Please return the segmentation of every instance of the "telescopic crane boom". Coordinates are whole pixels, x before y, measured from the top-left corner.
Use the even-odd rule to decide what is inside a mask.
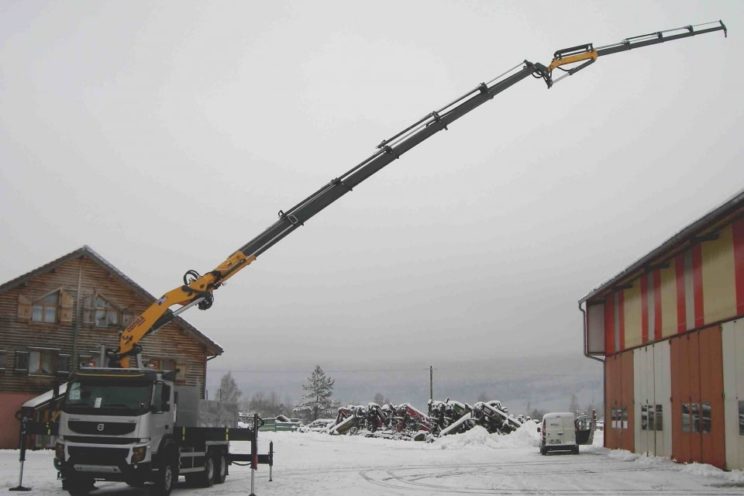
[[[508,88],[530,76],[544,79],[549,89],[556,82],[589,66],[601,57],[637,48],[721,30],[727,36],[727,29],[722,21],[718,21],[626,38],[620,42],[596,48],[591,43],[558,50],[549,65],[524,61],[488,82],[484,83],[444,106],[426,115],[408,127],[380,143],[374,153],[348,171],[334,179],[288,210],[279,212],[278,220],[231,255],[213,270],[202,275],[193,270],[185,272],[182,285],[168,292],[149,306],[121,333],[118,349],[108,350],[109,366],[129,367],[130,357],[137,355],[141,349],[139,342],[146,336],[169,322],[179,314],[195,305],[204,311],[212,306],[214,293],[225,281],[250,264],[263,253],[326,207],[403,154]],[[553,73],[557,68],[565,74],[554,80]]]

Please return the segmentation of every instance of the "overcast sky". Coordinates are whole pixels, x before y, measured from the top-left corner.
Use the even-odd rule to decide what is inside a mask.
[[[372,153],[376,144],[428,113],[523,60],[549,63],[555,50],[588,42],[603,45],[648,32],[722,19],[731,33],[715,33],[610,56],[548,90],[541,80],[525,80],[402,157],[311,220],[220,289],[210,312],[190,311],[183,316],[226,349],[213,367],[239,369],[364,363],[468,361],[581,350],[581,320],[577,300],[678,231],[744,187],[742,74],[744,1],[559,1],[189,2],[101,1],[49,2],[0,0],[0,282],[7,281],[86,244],[157,296],[179,285],[186,269],[210,270],[277,219],[277,215]]]

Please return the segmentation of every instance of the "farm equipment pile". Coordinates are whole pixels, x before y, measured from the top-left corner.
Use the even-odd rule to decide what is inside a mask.
[[[508,413],[508,409],[496,400],[471,404],[446,399],[445,401],[429,400],[429,414],[424,413],[407,402],[399,405],[370,403],[366,405],[350,405],[339,408],[335,422],[324,431],[331,434],[363,435],[367,437],[378,437],[392,439],[415,440],[430,440],[436,437],[465,432],[478,425],[484,427],[489,433],[508,434],[519,428],[525,422],[525,417],[516,417]]]

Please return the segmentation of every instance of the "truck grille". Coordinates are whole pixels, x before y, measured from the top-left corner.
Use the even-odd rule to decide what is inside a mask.
[[[136,424],[132,422],[122,423],[124,422],[100,422],[78,421],[69,421],[68,426],[71,430],[77,433],[84,434],[111,435],[122,435],[130,433],[135,430]]]
[[[68,448],[71,462],[77,464],[108,465],[117,465],[124,464],[129,451],[129,448],[106,448],[70,446]]]

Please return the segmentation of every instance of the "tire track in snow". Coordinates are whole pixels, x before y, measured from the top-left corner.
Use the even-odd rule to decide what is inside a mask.
[[[602,472],[585,469],[565,471],[559,469],[538,474],[539,478],[558,474],[568,476],[567,480],[560,480],[558,485],[568,482],[570,487],[547,489],[545,483],[536,488],[526,487],[473,487],[436,484],[437,479],[444,480],[450,478],[493,474],[495,480],[500,476],[525,475],[525,471],[508,471],[492,470],[500,467],[492,464],[476,464],[480,466],[439,467],[444,471],[432,472],[438,467],[416,467],[416,469],[427,468],[428,472],[418,472],[411,474],[400,474],[399,472],[414,469],[414,467],[403,467],[399,470],[381,469],[369,469],[360,471],[359,475],[367,482],[387,490],[418,491],[428,494],[489,494],[522,495],[545,494],[568,495],[572,494],[583,495],[596,495],[631,494],[649,495],[660,494],[666,495],[739,496],[743,494],[739,491],[733,492],[712,487],[701,491],[700,487],[687,490],[676,487],[665,487],[656,485],[652,487],[640,488],[632,484],[633,480],[629,480],[629,487],[621,488],[598,488],[590,479],[584,478],[576,479],[570,476],[583,475],[596,475],[601,476]],[[641,466],[632,470],[621,470],[625,472],[645,472]],[[484,467],[492,469],[484,471]]]

